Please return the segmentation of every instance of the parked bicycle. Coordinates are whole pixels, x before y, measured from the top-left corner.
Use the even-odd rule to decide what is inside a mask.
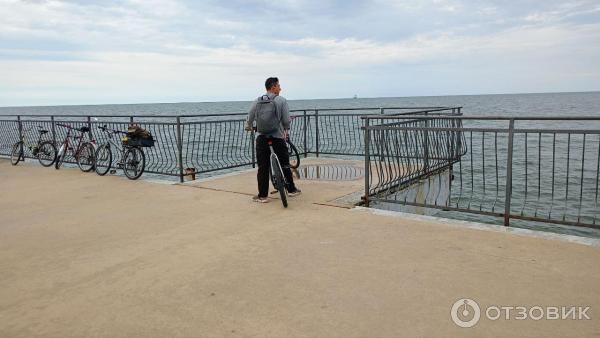
[[[49,132],[41,126],[38,126],[39,137],[36,143],[27,145],[27,147],[31,152],[34,157],[36,157],[42,166],[47,167],[51,166],[56,161],[57,151],[52,141],[42,141],[42,136]],[[25,133],[22,133],[21,140],[13,145],[11,153],[11,165],[17,165],[22,160],[24,161],[25,157],[24,153],[25,143]],[[30,131],[31,129],[25,130]]]
[[[95,144],[93,140],[88,141],[84,141],[85,137],[85,134],[90,132],[90,128],[83,126],[85,127],[76,128],[66,124],[57,123],[56,125],[62,127],[67,128],[67,134],[58,151],[57,159],[55,163],[55,168],[59,169],[63,164],[67,154],[70,150],[78,165],[78,167],[84,172],[90,172],[94,167]],[[76,136],[71,136],[72,130],[80,133]],[[77,141],[76,147],[72,147]],[[71,143],[71,139],[73,140],[73,144]]]
[[[117,163],[117,167],[122,169],[126,177],[132,180],[138,179],[143,173],[145,169],[145,156],[141,147],[153,145],[153,141],[146,143],[131,137],[125,132],[108,128],[105,124],[104,126],[97,126],[102,131],[107,134],[107,142],[98,147],[95,156],[95,168],[97,174],[102,176],[107,174],[111,170],[113,158],[113,148],[120,152],[120,158]],[[120,144],[114,141],[116,135],[122,135]]]

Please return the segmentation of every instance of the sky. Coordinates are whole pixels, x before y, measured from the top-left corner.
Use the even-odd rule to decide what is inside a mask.
[[[600,90],[600,1],[539,0],[533,1],[387,0],[360,1],[296,0],[260,1],[251,0],[205,1],[162,0],[88,1],[0,0],[0,106],[251,100],[263,92],[265,78],[279,76],[283,95],[290,99],[421,96],[496,93],[586,91]]]

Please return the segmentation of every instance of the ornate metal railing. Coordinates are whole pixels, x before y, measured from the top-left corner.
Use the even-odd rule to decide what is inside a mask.
[[[60,144],[66,135],[66,130],[56,125],[61,122],[77,127],[89,126],[91,130],[88,136],[99,144],[106,143],[106,134],[99,131],[98,126],[105,125],[112,129],[126,130],[129,124],[134,123],[138,124],[152,133],[156,141],[154,147],[144,149],[146,157],[146,172],[179,177],[182,182],[184,177],[192,172],[203,173],[254,165],[255,161],[253,134],[244,131],[244,121],[245,113],[227,113],[219,114],[172,116],[133,115],[129,116],[115,115],[92,116],[82,115],[55,115],[0,116],[0,155],[10,156],[12,146],[23,134],[27,143],[37,142],[37,125],[51,131],[44,137]],[[387,107],[385,108],[356,108],[297,110],[290,111],[293,118],[291,130],[291,139],[303,155],[314,154],[318,156],[323,154],[336,155],[352,155],[359,156],[365,154],[361,129],[362,123],[360,116],[367,114],[389,115],[410,114],[425,114],[430,111],[437,111],[441,107]],[[75,163],[75,158],[66,158],[66,163]],[[459,112],[461,107],[454,107],[447,110]],[[32,158],[32,154],[26,150],[25,157]],[[112,161],[116,162],[120,159],[115,155]]]
[[[391,203],[414,207],[456,211],[503,217],[505,225],[509,225],[510,219],[546,222],[595,228],[600,228],[600,209],[598,204],[600,167],[600,117],[527,117],[509,118],[487,117],[385,117],[365,117],[364,139],[366,144],[365,167],[365,201],[367,205],[371,203]],[[559,121],[560,129],[555,127]]]

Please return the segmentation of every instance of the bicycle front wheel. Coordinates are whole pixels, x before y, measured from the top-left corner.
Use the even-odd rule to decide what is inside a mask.
[[[87,172],[91,171],[94,167],[95,159],[95,151],[94,146],[91,142],[86,142],[81,145],[76,157],[77,163],[79,167],[83,172]]]
[[[38,160],[42,166],[47,167],[51,166],[55,161],[57,156],[57,152],[56,148],[53,143],[54,142],[49,141],[45,141],[40,144],[38,150],[38,155],[37,153]]]
[[[112,163],[112,154],[111,149],[108,144],[104,144],[97,149],[95,156],[95,170],[98,175],[103,176],[107,174],[110,171]]]
[[[55,165],[55,169],[59,170],[61,166],[65,159],[68,148],[66,143],[63,143],[58,151],[57,160],[56,158]]]
[[[300,162],[300,156],[297,149],[293,143],[287,139],[286,143],[287,143],[289,158],[290,168],[295,169],[299,168]]]
[[[277,157],[273,156],[271,158],[271,176],[272,182],[274,186],[279,192],[282,203],[285,209],[288,205],[287,200],[287,194],[285,186],[285,180],[282,169]]]
[[[123,161],[123,169],[125,174],[129,179],[134,180],[138,179],[143,173],[145,168],[145,156],[143,152],[140,148],[136,147],[130,147],[126,152]]]
[[[17,165],[20,161],[23,156],[23,151],[22,153],[23,147],[23,142],[17,142],[17,143],[13,145],[11,153],[11,164],[13,165]]]

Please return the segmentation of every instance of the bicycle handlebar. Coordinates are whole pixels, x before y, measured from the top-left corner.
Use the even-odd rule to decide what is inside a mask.
[[[23,132],[27,132],[32,130],[34,128],[32,125],[32,127],[25,129],[23,129]],[[44,127],[40,125],[37,126],[38,130],[44,130]]]
[[[98,128],[104,132],[108,133],[119,134],[127,134],[127,132],[120,131],[118,130],[110,129],[105,125],[101,126],[98,126]]]

